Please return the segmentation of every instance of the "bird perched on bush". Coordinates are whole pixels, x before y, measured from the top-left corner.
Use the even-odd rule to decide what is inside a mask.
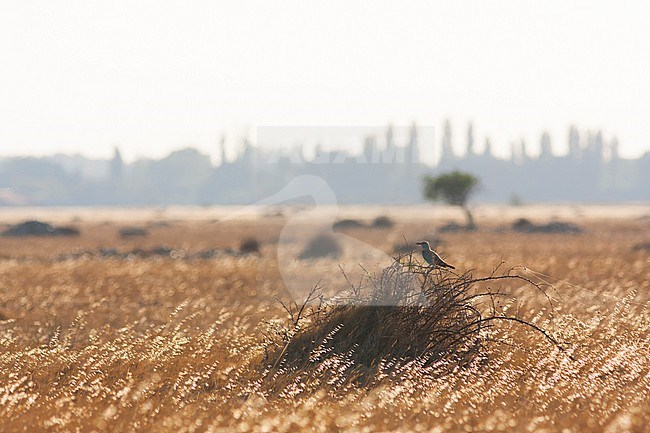
[[[416,244],[422,246],[422,255],[425,261],[429,264],[434,267],[439,267],[455,269],[455,267],[447,263],[434,251],[430,247],[429,243],[426,241],[421,241]]]

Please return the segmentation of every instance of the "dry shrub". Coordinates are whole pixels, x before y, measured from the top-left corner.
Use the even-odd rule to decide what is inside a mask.
[[[375,218],[372,223],[372,227],[379,228],[389,228],[393,227],[395,223],[394,222],[390,217],[386,216],[380,216],[376,218]]]
[[[240,252],[246,254],[259,254],[260,250],[260,245],[256,238],[245,238],[240,244]]]
[[[130,227],[124,227],[120,229],[119,233],[120,237],[124,239],[138,237],[145,237],[148,235],[148,231],[144,228],[140,227],[128,226]]]
[[[525,218],[518,218],[512,225],[512,229],[517,232],[526,233],[562,233],[575,234],[582,233],[583,229],[579,226],[575,224],[567,222],[555,221],[544,224],[535,224]]]
[[[445,375],[483,359],[487,354],[487,347],[495,336],[491,329],[497,321],[510,321],[532,329],[563,351],[561,344],[543,328],[521,318],[507,315],[499,305],[501,296],[512,297],[508,293],[488,288],[482,289],[485,283],[518,280],[543,293],[543,287],[523,277],[508,273],[475,279],[471,273],[458,274],[415,264],[410,254],[396,259],[392,265],[356,284],[350,283],[350,288],[330,302],[324,302],[318,287],[313,289],[303,304],[283,304],[289,318],[289,326],[268,337],[264,363],[273,380],[268,383],[272,391],[283,388],[281,377],[290,378],[294,373],[324,378],[336,375],[340,384],[353,382],[365,386],[379,384],[378,380],[407,365],[429,370],[428,374]]]
[[[337,240],[332,235],[326,234],[321,234],[311,239],[307,245],[299,255],[299,259],[303,260],[306,259],[311,259],[329,257],[337,258],[342,254],[342,248]]]
[[[18,224],[14,225],[2,232],[2,236],[11,237],[40,236],[78,236],[81,232],[75,227],[60,227],[51,225],[51,224],[35,220],[31,220]]]
[[[361,222],[357,220],[353,219],[345,219],[337,221],[333,224],[333,228],[336,230],[341,229],[348,229],[361,228],[366,226]]]

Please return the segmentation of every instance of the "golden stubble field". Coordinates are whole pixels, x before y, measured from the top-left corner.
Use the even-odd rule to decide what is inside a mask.
[[[650,241],[650,217],[593,217],[587,212],[570,220],[586,229],[582,234],[518,234],[509,229],[516,214],[482,216],[478,232],[437,233],[447,217],[426,218],[416,211],[403,218],[393,211],[394,227],[342,229],[336,233],[360,241],[372,251],[390,253],[398,245],[426,238],[440,240],[437,250],[462,271],[471,270],[475,276],[489,275],[501,262],[503,271],[515,267],[522,276],[553,283],[554,312],[549,311],[546,298],[514,281],[507,288],[513,295],[502,306],[512,314],[544,327],[567,346],[564,352],[517,323],[502,323],[492,329],[498,340],[485,346],[480,361],[447,367],[446,374],[434,374],[415,361],[396,367],[367,386],[347,374],[349,367],[331,360],[308,371],[270,370],[264,365],[265,335],[285,323],[287,315],[276,298],[287,301],[298,292],[287,287],[324,280],[326,294],[345,288],[341,267],[353,278],[366,271],[375,272],[383,259],[361,253],[359,247],[346,248],[342,257],[311,260],[279,260],[278,242],[285,242],[286,254],[296,254],[318,224],[315,220],[286,232],[287,217],[279,214],[233,220],[168,218],[89,218],[60,217],[82,230],[78,238],[0,238],[0,432],[77,431],[173,431],[334,431],[365,432],[392,431],[531,431],[646,432],[650,423],[650,251],[634,247]],[[222,250],[239,248],[242,239],[253,237],[260,242],[260,254],[233,255]],[[148,236],[123,240],[117,235],[121,226],[135,224],[148,228]],[[365,213],[373,217],[381,213],[370,209]]]

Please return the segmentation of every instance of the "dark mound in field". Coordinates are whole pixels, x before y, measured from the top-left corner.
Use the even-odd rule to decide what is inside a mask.
[[[464,232],[471,231],[475,231],[477,227],[473,227],[459,224],[454,222],[450,222],[442,226],[438,229],[439,232],[444,233]]]
[[[124,260],[143,259],[160,259],[192,261],[193,260],[208,260],[226,257],[242,257],[248,254],[240,251],[229,248],[223,249],[217,249],[213,248],[191,253],[181,248],[172,248],[165,246],[159,246],[149,249],[144,249],[138,248],[126,251],[121,251],[114,248],[100,248],[96,250],[78,249],[70,253],[63,254],[57,257],[57,261],[75,260],[85,258],[112,259]]]
[[[575,234],[582,233],[583,229],[577,225],[571,223],[556,221],[545,224],[535,224],[525,218],[520,218],[513,223],[512,228],[515,231],[523,233],[556,233]]]
[[[351,219],[342,219],[344,220],[337,221],[333,226],[334,229],[343,229],[358,228],[365,227],[365,225],[361,222],[357,220]]]
[[[512,229],[516,231],[524,232],[525,231],[529,231],[535,227],[535,225],[529,220],[525,218],[518,218],[512,225]]]
[[[270,218],[281,218],[286,216],[281,208],[276,208],[278,209],[272,209],[265,213],[263,217]]]
[[[50,224],[35,220],[31,220],[13,226],[9,228],[2,233],[2,236],[13,237],[40,236],[76,236],[80,233],[78,229],[74,227],[57,227],[50,225]]]
[[[259,254],[260,250],[260,244],[256,239],[252,238],[248,238],[243,240],[242,241],[239,249],[241,253],[246,254]]]
[[[335,258],[340,256],[342,253],[342,249],[338,241],[333,236],[326,234],[322,234],[311,239],[303,251],[299,254],[299,259],[303,260],[306,259],[311,259],[329,257]]]
[[[367,228],[389,228],[394,226],[393,220],[386,216],[379,216],[373,220],[371,224],[366,224],[363,222],[353,219],[345,219],[337,221],[333,226],[334,229],[344,229]]]
[[[372,227],[377,228],[390,228],[394,226],[394,222],[392,219],[387,216],[380,216],[376,218],[375,218],[372,223]]]
[[[141,237],[145,237],[148,235],[148,231],[146,229],[139,227],[124,227],[120,229],[120,237],[126,239],[126,238]]]
[[[164,258],[181,259],[186,257],[186,252],[182,249],[175,249],[165,246],[159,246],[149,249],[136,249],[126,252],[121,252],[115,249],[109,248],[103,248],[99,249],[98,254],[100,257],[109,258],[130,259],[137,258]]]
[[[643,243],[639,243],[633,246],[632,251],[641,251],[650,252],[650,242],[641,242]]]

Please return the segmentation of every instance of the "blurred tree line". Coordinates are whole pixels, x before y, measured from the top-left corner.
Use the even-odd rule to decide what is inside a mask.
[[[307,158],[301,148],[279,151],[266,151],[255,147],[247,140],[242,140],[233,157],[228,159],[224,139],[218,145],[219,164],[215,164],[208,155],[193,148],[178,150],[161,159],[141,159],[125,164],[118,148],[109,160],[91,160],[78,155],[58,155],[40,158],[17,157],[0,159],[0,205],[198,205],[251,203],[279,190],[294,176],[308,174],[320,176],[328,182],[340,203],[364,203],[409,204],[422,202],[421,187],[423,177],[456,170],[470,173],[481,179],[481,188],[475,199],[485,202],[541,202],[560,201],[585,202],[649,201],[650,194],[650,151],[637,160],[620,158],[618,140],[614,137],[606,139],[600,131],[582,132],[572,125],[567,136],[567,153],[561,156],[554,153],[550,135],[542,132],[535,155],[524,140],[511,143],[511,157],[506,159],[494,157],[489,137],[479,151],[472,124],[468,125],[464,140],[464,151],[456,152],[453,143],[454,136],[450,123],[445,122],[439,142],[427,144],[438,157],[436,166],[423,164],[417,127],[412,124],[403,143],[397,143],[392,126],[387,127],[383,137],[370,136],[363,138],[362,153],[355,154],[344,151],[327,151],[317,148],[314,156]]]

